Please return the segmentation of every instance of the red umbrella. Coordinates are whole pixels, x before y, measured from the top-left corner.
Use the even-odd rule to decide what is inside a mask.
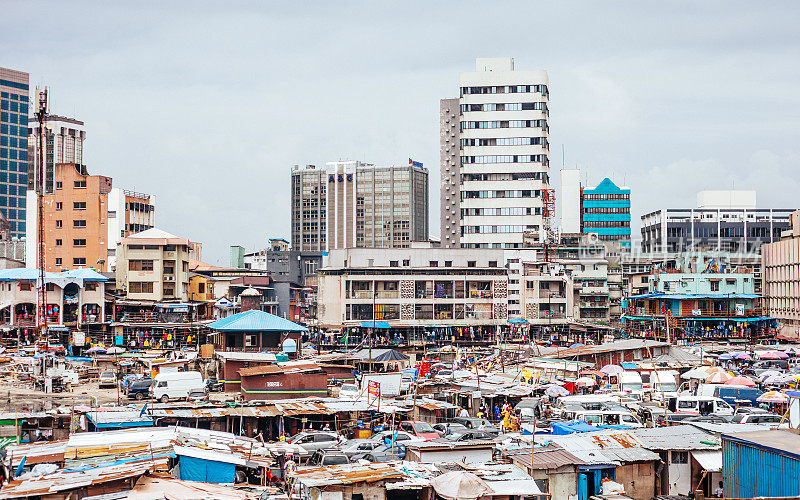
[[[726,385],[732,385],[752,387],[756,386],[755,382],[751,379],[747,377],[741,376],[737,376],[723,383]]]

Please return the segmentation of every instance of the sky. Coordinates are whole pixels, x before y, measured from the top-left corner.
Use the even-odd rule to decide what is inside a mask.
[[[290,166],[349,159],[381,164],[407,164],[409,156],[430,169],[431,235],[439,237],[439,99],[458,96],[458,72],[472,71],[476,57],[514,57],[516,69],[546,69],[550,80],[551,179],[557,189],[560,165],[582,169],[584,182],[594,185],[607,176],[632,188],[633,232],[639,233],[639,215],[661,208],[696,207],[696,192],[705,189],[755,189],[762,208],[797,208],[800,178],[800,2],[673,1],[557,1],[450,1],[154,2],[47,2],[4,0],[0,5],[0,66],[30,72],[32,84],[50,87],[53,113],[75,117],[86,122],[85,162],[91,174],[111,175],[115,186],[157,195],[156,226],[204,244],[204,261],[227,266],[230,245],[242,245],[250,251],[264,248],[269,237],[290,238]]]

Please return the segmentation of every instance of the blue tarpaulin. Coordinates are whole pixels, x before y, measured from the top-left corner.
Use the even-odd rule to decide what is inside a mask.
[[[587,423],[581,420],[573,420],[575,421],[563,422],[551,422],[551,434],[556,435],[565,435],[575,433],[592,432],[602,430],[598,427]]]
[[[383,321],[375,321],[377,322],[369,321],[362,321],[361,326],[365,328],[388,329],[390,328],[390,323]]]
[[[621,362],[621,367],[626,370],[637,370],[638,368],[636,364],[632,362]]]
[[[196,481],[214,483],[233,483],[235,479],[235,465],[231,463],[220,462],[185,456],[180,456],[179,460],[180,468],[180,480]]]

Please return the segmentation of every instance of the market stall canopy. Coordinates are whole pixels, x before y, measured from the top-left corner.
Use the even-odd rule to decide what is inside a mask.
[[[361,327],[368,328],[383,329],[387,329],[391,328],[390,323],[383,321],[363,321],[360,323]]]
[[[211,329],[224,332],[248,331],[262,332],[266,331],[299,332],[307,331],[307,328],[283,318],[258,310],[248,310],[250,311],[241,312],[213,322],[208,325]]]
[[[455,500],[478,499],[489,493],[493,492],[486,483],[486,482],[474,474],[464,471],[451,471],[436,477],[431,480],[431,484],[436,494],[447,500]]]
[[[362,349],[355,353],[355,357],[360,361],[369,362],[383,362],[402,361],[409,360],[410,357],[397,350],[391,349],[371,349]]]

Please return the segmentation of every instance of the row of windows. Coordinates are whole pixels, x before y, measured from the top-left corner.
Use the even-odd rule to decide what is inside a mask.
[[[547,85],[517,85],[515,86],[492,86],[462,87],[461,90],[461,95],[480,94],[513,93],[540,93],[546,96],[548,93]]]
[[[547,139],[543,137],[514,137],[512,138],[498,138],[466,139],[461,139],[461,147],[472,146],[507,146],[530,145],[541,145],[547,149],[549,146]]]
[[[462,243],[460,248],[471,249],[483,249],[487,248],[502,249],[500,248],[511,249],[522,248],[524,244],[520,243]]]
[[[540,190],[487,190],[485,191],[466,191],[462,192],[462,199],[487,198],[521,198],[540,197]]]
[[[498,121],[465,121],[461,122],[461,130],[474,129],[514,128],[541,128],[545,130],[548,128],[546,120],[504,120]]]
[[[0,162],[0,171],[8,170],[14,172],[14,171],[25,172],[25,175],[27,175],[28,163],[19,161],[18,162],[2,159]],[[27,182],[27,178],[26,180],[23,182]]]
[[[0,112],[0,121],[12,124],[27,125],[28,121],[28,117],[27,114],[21,114],[5,112]]]
[[[7,174],[3,172],[0,172],[0,194],[4,194],[24,196],[26,191],[26,186],[27,176],[14,174]],[[19,206],[25,206],[24,203]],[[6,183],[10,182],[10,184]]]
[[[630,194],[583,194],[583,199],[586,200],[630,200]]]
[[[461,209],[461,213],[462,217],[467,216],[512,216],[535,215],[541,215],[541,207],[507,207],[505,208],[477,208]]]
[[[548,159],[547,155],[487,155],[485,156],[462,156],[461,159],[462,164],[483,164],[506,163],[527,163],[531,162],[548,164]]]
[[[591,207],[589,208],[584,208],[584,213],[589,214],[630,214],[630,207]]]
[[[29,133],[27,126],[22,126],[10,125],[6,123],[0,123],[0,134],[13,135],[17,135],[23,137],[28,137]]]
[[[6,200],[6,197],[0,196],[0,210],[3,214],[8,220],[15,219],[25,219],[25,210],[23,209],[5,208],[8,204],[9,201],[16,200],[13,198],[8,199],[10,200]],[[24,230],[24,224],[25,223],[21,222],[21,228],[19,225],[18,227],[19,232]],[[12,224],[12,232],[13,230],[13,221]]]
[[[9,98],[13,100],[18,100],[28,102],[28,96],[19,94],[5,92],[1,92],[0,97],[8,99]]]
[[[154,271],[154,265],[153,260],[139,259],[130,259],[128,265],[129,263],[128,269],[132,271]]]
[[[461,226],[461,234],[491,234],[514,233],[520,233],[526,231],[537,231],[539,226],[533,225],[485,225],[481,226]]]
[[[73,265],[86,265],[86,258],[84,257],[77,257],[73,258]],[[63,262],[63,258],[58,257],[56,258],[55,259],[55,265],[61,266]]]
[[[461,177],[462,182],[467,181],[501,181],[524,180],[542,180],[549,183],[549,177],[547,173],[541,172],[521,172],[517,173],[499,173],[477,174],[462,174]]]
[[[630,227],[630,221],[584,221],[584,227],[591,228],[625,228]]]
[[[73,202],[73,209],[76,210],[85,210],[86,208],[86,202]],[[62,210],[63,208],[63,202],[56,202],[55,206],[56,210]]]
[[[28,141],[27,138],[21,138],[4,136],[0,136],[0,146],[9,146],[13,148],[20,148],[27,149],[28,145]]]
[[[153,282],[129,282],[129,293],[153,293]]]
[[[27,114],[28,112],[28,102],[18,102],[12,101],[4,100],[0,102],[0,110],[9,111]]]
[[[0,148],[0,158],[6,159],[19,160],[27,160],[27,150],[23,150],[4,148]]]
[[[86,239],[73,239],[73,246],[78,247],[85,247],[86,245]],[[61,239],[56,239],[55,242],[55,246],[59,247],[64,245],[63,244],[63,240]]]
[[[461,112],[496,111],[510,111],[533,110],[538,110],[547,111],[548,107],[546,102],[526,102],[524,103],[495,103],[473,104],[463,104],[459,107]]]

